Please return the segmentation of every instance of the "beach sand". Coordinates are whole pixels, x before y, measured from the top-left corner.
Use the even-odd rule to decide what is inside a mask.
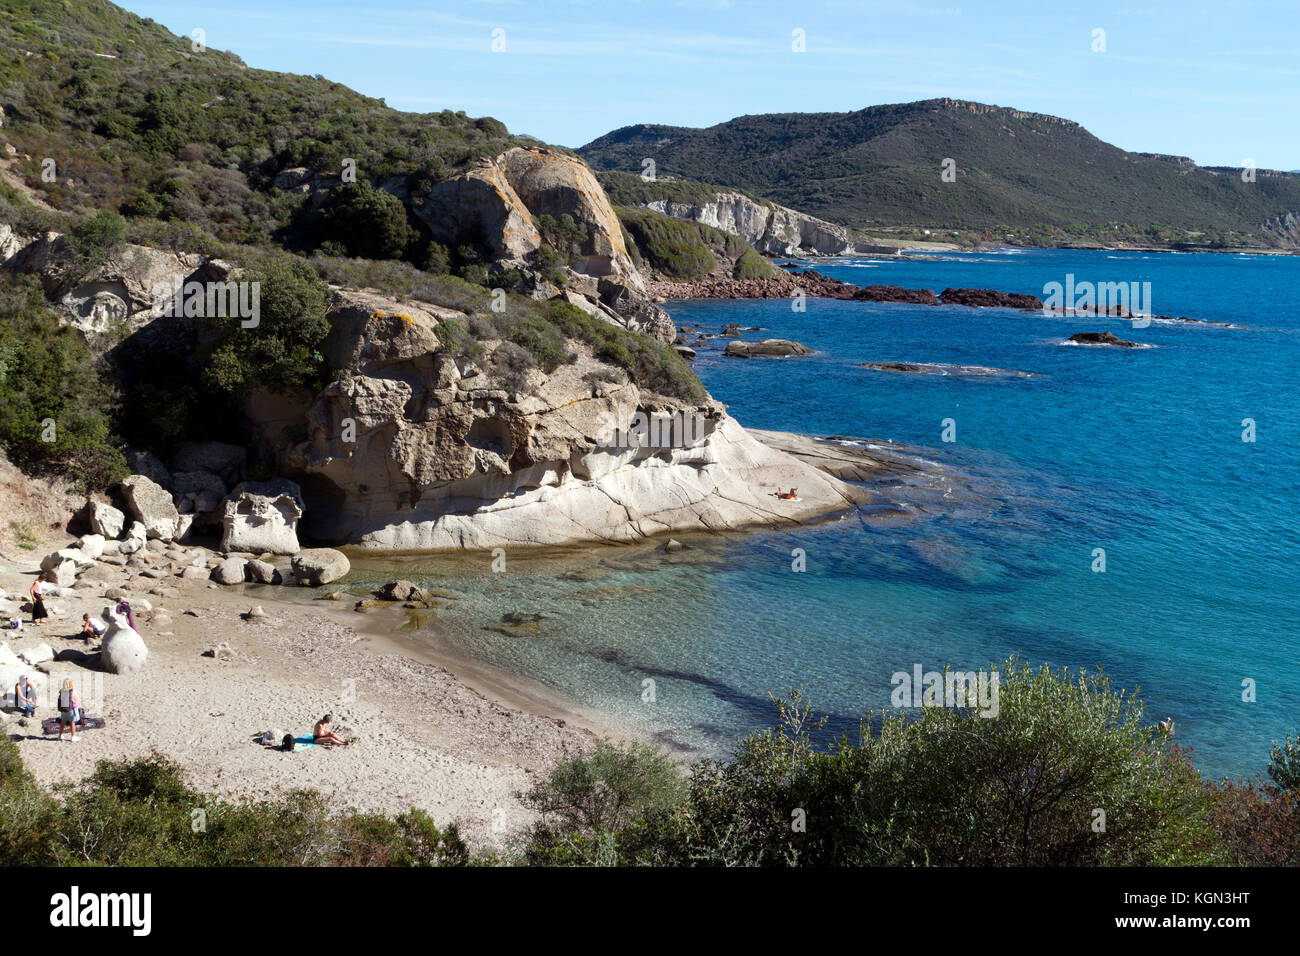
[[[350,602],[276,600],[274,588],[222,587],[172,576],[155,581],[137,577],[136,584],[165,592],[132,591],[171,616],[156,626],[138,611],[136,624],[150,651],[146,665],[134,675],[103,674],[69,662],[50,662],[34,668],[59,681],[65,676],[102,679],[103,703],[87,710],[107,718],[107,728],[82,732],[76,744],[42,735],[38,720],[56,713],[47,705],[23,728],[12,713],[4,726],[29,768],[43,784],[84,779],[100,759],[136,758],[155,750],[179,762],[195,786],[227,795],[257,795],[279,788],[311,788],[333,796],[339,805],[395,813],[413,806],[427,810],[440,825],[456,819],[471,842],[493,844],[524,828],[533,818],[515,796],[557,761],[590,748],[601,735],[620,736],[596,717],[502,675],[459,677],[430,658],[421,659],[380,633],[401,618],[352,611]],[[76,634],[85,611],[97,618],[107,604],[104,587],[74,589],[48,602],[59,611],[48,624],[1,635],[15,653],[46,641],[55,652],[88,647]],[[253,736],[270,728],[303,735],[328,711],[344,734],[359,740],[346,748],[309,747],[289,754],[258,745]],[[25,593],[35,575],[37,560],[0,561],[0,585],[11,597]],[[224,640],[235,652],[229,661],[203,656],[203,652]],[[267,617],[243,619],[255,604],[263,607]]]

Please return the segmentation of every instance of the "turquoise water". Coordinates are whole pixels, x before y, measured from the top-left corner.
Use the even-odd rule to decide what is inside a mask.
[[[1300,475],[1300,316],[1288,300],[1300,283],[1300,258],[1050,251],[1010,251],[890,260],[849,260],[820,270],[849,282],[931,288],[967,286],[1040,294],[1048,281],[1150,281],[1156,313],[1231,323],[1243,328],[1049,318],[1009,311],[810,300],[801,314],[783,300],[670,302],[674,319],[716,332],[729,321],[765,329],[745,338],[790,337],[818,350],[813,357],[739,361],[702,350],[696,365],[705,384],[745,426],[903,442],[926,447],[929,458],[967,471],[978,491],[920,521],[883,526],[854,515],[816,528],[709,539],[671,561],[647,548],[621,548],[512,562],[504,574],[489,573],[487,556],[411,563],[409,574],[465,593],[421,638],[526,675],[587,705],[616,714],[681,747],[716,753],[773,716],[768,695],[800,686],[840,729],[855,729],[859,715],[889,706],[890,674],[913,666],[979,668],[1016,652],[1031,662],[1102,668],[1122,687],[1140,689],[1152,721],[1169,716],[1206,773],[1252,775],[1263,768],[1271,741],[1300,727],[1300,523],[1295,506]],[[857,367],[878,360],[999,366],[1038,374],[1032,379],[977,379],[893,374]],[[1060,345],[1071,332],[1106,329],[1157,348],[1125,351]],[[506,610],[543,614],[536,634],[485,631]],[[790,570],[795,547],[807,552],[806,572]],[[595,581],[564,580],[559,573],[584,568]],[[1256,421],[1257,441],[1241,441],[1245,418]],[[945,418],[956,424],[956,442],[940,440]],[[1092,571],[1096,548],[1105,548],[1107,570]],[[1255,681],[1257,701],[1241,700],[1245,679]],[[642,700],[645,679],[654,680],[654,702]]]

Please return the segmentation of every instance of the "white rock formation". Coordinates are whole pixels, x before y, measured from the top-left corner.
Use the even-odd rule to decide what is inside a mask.
[[[93,532],[102,536],[107,539],[115,539],[120,536],[125,525],[126,517],[124,513],[111,505],[91,498],[87,504],[87,517]]]
[[[223,529],[219,550],[229,552],[292,554],[300,550],[296,532],[297,524],[303,513],[298,501],[290,494],[282,493],[273,497],[245,491],[224,503],[221,517]]]
[[[169,493],[154,481],[143,475],[132,475],[121,482],[123,494],[132,513],[144,527],[147,538],[171,541],[176,535],[179,514]]]
[[[145,664],[148,654],[148,650],[140,634],[130,626],[126,615],[117,613],[114,609],[105,607],[102,618],[109,624],[102,641],[100,658],[101,666],[110,673],[119,674],[131,673],[139,670]]]

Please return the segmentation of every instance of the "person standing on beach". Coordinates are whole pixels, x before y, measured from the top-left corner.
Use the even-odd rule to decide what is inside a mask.
[[[46,579],[45,572],[41,572],[31,587],[29,591],[33,606],[32,617],[33,626],[42,624],[49,615],[42,598],[46,585]]]
[[[58,696],[59,724],[59,734],[58,739],[62,742],[65,724],[71,732],[71,742],[76,742],[75,726],[79,716],[79,700],[73,688],[73,681],[69,678],[64,680]]]

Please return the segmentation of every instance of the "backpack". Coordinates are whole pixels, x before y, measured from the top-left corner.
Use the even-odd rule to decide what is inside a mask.
[[[73,709],[72,698],[72,691],[66,688],[60,690],[58,700],[58,709],[61,711],[69,711]]]

